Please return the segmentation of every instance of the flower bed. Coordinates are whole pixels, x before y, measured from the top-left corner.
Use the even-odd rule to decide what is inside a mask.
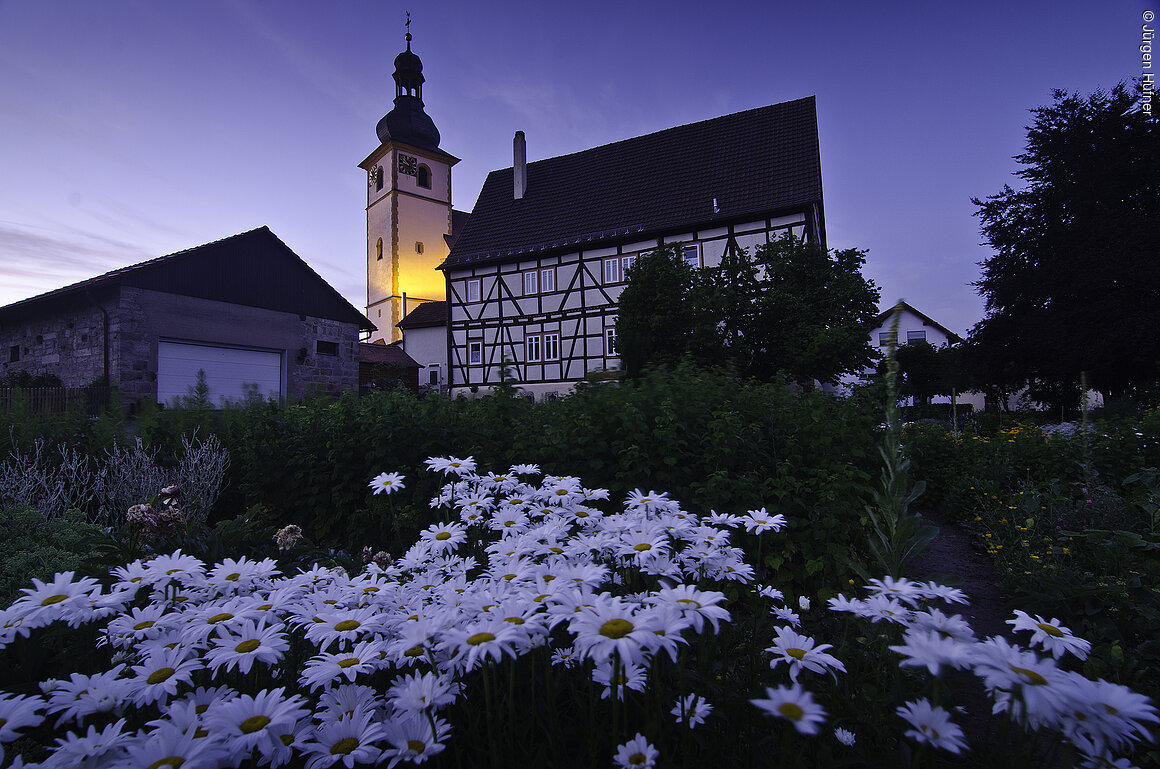
[[[664,493],[633,491],[621,506],[572,477],[544,476],[531,464],[496,474],[479,472],[471,459],[429,459],[428,468],[449,478],[431,505],[444,517],[395,560],[381,553],[358,575],[317,566],[289,576],[274,559],[229,558],[210,565],[179,551],[119,566],[104,582],[65,573],[35,585],[0,617],[6,694],[0,696],[0,741],[16,765],[172,767],[386,765],[429,762],[442,766],[765,766],[769,765],[928,766],[970,750],[953,706],[971,679],[983,682],[1003,731],[974,748],[1032,764],[1062,744],[1101,767],[1145,738],[1157,714],[1148,699],[1121,686],[1087,679],[1070,668],[1065,655],[1084,655],[1084,643],[1056,622],[1020,613],[1011,624],[1052,655],[1048,658],[1001,638],[979,640],[953,608],[968,598],[953,588],[898,579],[870,580],[865,598],[786,596],[775,586],[759,584],[745,555],[785,526],[785,518],[756,509],[744,515],[688,512]],[[385,473],[370,482],[376,493],[392,495],[406,488],[407,478]],[[278,544],[294,551],[296,532],[283,529]],[[821,629],[832,646],[804,633],[803,624]]]

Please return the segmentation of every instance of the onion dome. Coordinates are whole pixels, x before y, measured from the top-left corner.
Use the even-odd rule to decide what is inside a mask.
[[[432,150],[437,149],[440,139],[440,134],[433,121],[425,112],[422,100],[422,85],[424,81],[421,59],[410,50],[411,34],[406,33],[407,48],[394,59],[395,71],[393,75],[396,85],[396,93],[393,109],[377,123],[377,136],[382,143],[390,140]]]

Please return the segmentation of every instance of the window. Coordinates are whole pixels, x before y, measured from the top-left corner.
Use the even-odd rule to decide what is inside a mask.
[[[882,331],[884,332],[879,332],[879,346],[884,347],[896,342],[895,337],[893,333]]]
[[[523,274],[523,292],[525,296],[537,293],[537,270],[532,270]]]
[[[415,252],[418,254],[422,254],[424,251],[424,246],[423,242],[418,242],[418,240],[415,244]]]
[[[380,237],[377,241],[376,247],[377,259],[382,261],[383,257],[383,242]]]
[[[427,189],[431,189],[431,180],[430,169],[424,165],[419,165],[417,173],[417,182],[419,187]]]
[[[337,342],[316,340],[316,352],[318,355],[333,356],[338,356],[339,352],[339,346]]]
[[[467,280],[466,286],[467,300],[469,302],[476,302],[480,301],[481,291],[481,282],[479,279]]]
[[[685,246],[682,249],[682,258],[686,264],[695,269],[700,267],[700,258],[698,246],[694,244],[695,245]]]
[[[559,360],[559,333],[543,334],[543,359],[546,361]]]
[[[623,273],[627,279],[628,271],[635,263],[637,259],[637,255],[633,255],[629,256],[622,257],[622,265]]]
[[[468,363],[471,365],[477,365],[482,363],[482,342],[474,341],[469,343],[469,348]]]
[[[606,345],[606,356],[618,356],[617,343],[617,333],[615,327],[609,327],[605,329]]]
[[[428,375],[428,384],[433,387],[438,386],[440,382],[439,371],[439,365],[434,365],[429,368]]]
[[[20,345],[14,345],[10,347],[9,360],[12,363],[19,362],[20,358]]]
[[[525,338],[526,362],[539,362],[541,359],[541,338],[538,336],[530,336]]]
[[[553,292],[555,289],[555,268],[554,267],[540,270],[540,279],[541,291],[545,293]]]
[[[918,331],[907,331],[907,343],[926,341],[926,330],[920,330]]]
[[[621,263],[619,258],[604,259],[603,268],[603,282],[606,284],[617,283],[621,281]]]

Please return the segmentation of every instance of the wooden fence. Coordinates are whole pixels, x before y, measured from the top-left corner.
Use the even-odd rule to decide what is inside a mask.
[[[109,404],[110,388],[105,387],[72,388],[58,387],[36,387],[32,388],[0,388],[0,415],[6,416],[21,410],[34,417],[62,416],[68,413],[76,413],[92,416],[98,415]]]

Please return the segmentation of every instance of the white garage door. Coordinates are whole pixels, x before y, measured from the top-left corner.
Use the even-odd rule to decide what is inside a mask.
[[[160,341],[158,345],[158,362],[157,371],[158,401],[170,405],[176,399],[188,396],[197,381],[199,371],[203,371],[210,390],[209,398],[216,406],[228,401],[242,401],[251,391],[264,398],[282,396],[282,355],[280,351],[261,350],[180,342]]]

